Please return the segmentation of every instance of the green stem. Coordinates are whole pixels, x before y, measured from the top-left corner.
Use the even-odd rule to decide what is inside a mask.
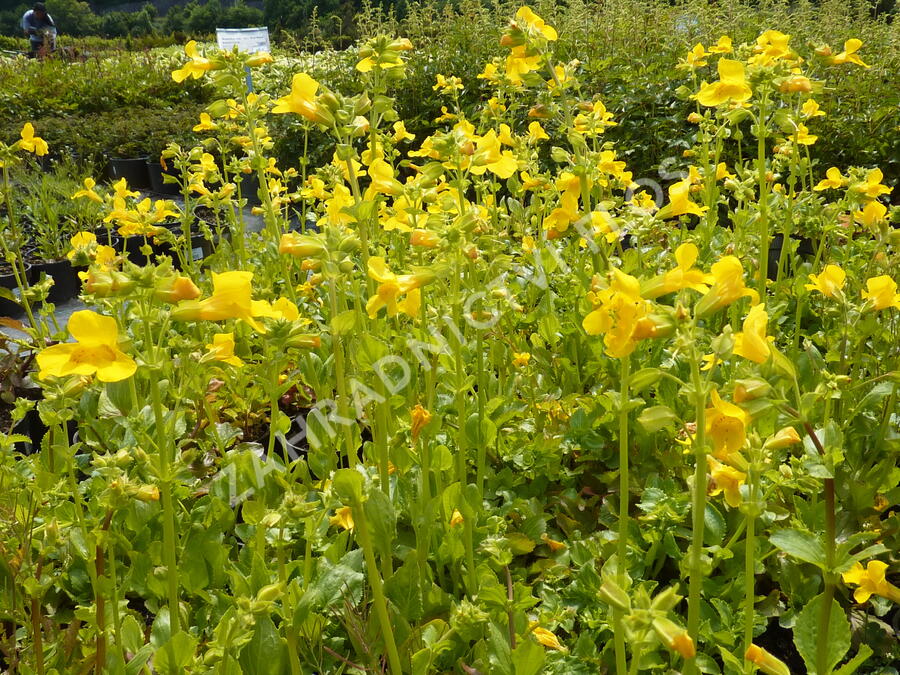
[[[364,509],[361,504],[353,506],[354,522],[357,528],[357,535],[364,554],[369,579],[376,611],[386,645],[391,672],[397,675],[402,673],[401,663],[394,636],[383,588],[383,582],[376,563],[373,547]]]
[[[756,556],[755,523],[757,515],[757,480],[755,464],[751,461],[747,477],[750,504],[745,518],[746,526],[745,549],[744,584],[744,640],[743,649],[745,654],[753,642],[754,632],[755,600],[755,574]],[[748,675],[752,675],[754,667],[750,662],[746,662],[746,671]]]
[[[692,539],[689,566],[688,629],[688,633],[695,645],[699,646],[700,602],[703,581],[702,556],[707,488],[706,446],[705,429],[706,388],[700,374],[698,353],[694,352],[691,358],[691,376],[695,407],[696,431],[693,445],[695,458],[695,466],[692,490]],[[692,675],[697,671],[696,660],[690,660],[685,665],[685,674]]]
[[[170,442],[170,438],[165,426],[157,366],[157,351],[152,338],[152,330],[149,317],[144,320],[148,359],[155,371],[148,379],[154,416],[157,453],[159,465],[158,469],[163,520],[163,552],[167,575],[168,604],[170,616],[171,634],[175,634],[180,630],[179,585],[177,563],[174,505],[172,493],[172,464],[174,460],[174,448]]]
[[[630,379],[630,356],[622,357],[620,376],[619,443],[619,514],[617,552],[617,584],[622,590],[626,589],[627,569],[627,552],[629,533],[629,457],[628,424],[628,406]],[[614,612],[614,642],[617,673],[626,672],[625,632],[624,627],[624,612],[616,608]],[[636,665],[633,659],[632,666]]]
[[[346,390],[344,357],[342,341],[340,334],[335,332],[332,336],[332,346],[335,363],[335,378],[338,397],[338,413],[344,419],[348,419],[348,395]],[[347,461],[350,468],[355,468],[357,458],[353,442],[351,425],[342,424]],[[329,297],[332,319],[338,315],[336,284],[336,280],[332,279],[329,283]]]
[[[768,182],[766,178],[766,119],[765,121],[767,96],[763,96],[760,102],[757,123],[757,178],[759,186],[759,201],[758,205],[760,238],[759,245],[759,267],[758,290],[761,301],[765,298],[768,270],[768,260],[770,236],[768,212]]]

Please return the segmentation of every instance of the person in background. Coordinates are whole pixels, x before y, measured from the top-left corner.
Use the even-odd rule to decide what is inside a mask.
[[[31,10],[29,10],[23,15],[21,23],[26,36],[30,41],[30,57],[36,57],[44,45],[45,34],[50,30],[50,41],[49,45],[51,50],[55,48],[55,32],[56,26],[51,16],[49,15],[43,2],[36,2]]]

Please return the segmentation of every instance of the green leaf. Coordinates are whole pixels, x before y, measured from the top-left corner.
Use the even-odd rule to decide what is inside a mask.
[[[536,642],[532,640],[523,640],[512,653],[512,661],[515,675],[537,675],[542,670],[546,656],[544,648]]]
[[[287,655],[286,648],[273,622],[269,616],[263,616],[257,619],[255,628],[252,638],[243,648],[240,653],[239,661],[244,673],[255,673],[259,675],[279,675],[287,670]]]
[[[850,648],[850,625],[840,605],[832,598],[831,603],[831,613],[827,635],[822,636],[818,635],[821,608],[825,594],[818,596],[808,603],[798,615],[793,629],[795,645],[806,664],[810,675],[817,674],[817,650],[820,644],[827,644],[827,653],[825,673],[831,673]]]
[[[637,422],[649,433],[654,433],[664,428],[670,427],[674,425],[678,418],[672,409],[667,406],[655,406],[644,409],[637,418]]]
[[[725,519],[713,504],[707,502],[704,517],[705,524],[704,533],[704,541],[706,545],[717,545],[721,544],[724,537],[726,525]]]
[[[785,529],[773,533],[770,537],[770,543],[779,549],[800,560],[811,563],[825,570],[825,551],[819,539],[810,533],[792,529]]]
[[[125,668],[126,675],[137,675],[143,671],[145,665],[153,653],[153,646],[149,644],[146,644],[134,654],[133,658],[128,663]]]
[[[341,469],[335,472],[333,480],[333,488],[344,504],[352,506],[356,505],[362,502],[364,479],[362,475],[357,471],[353,469]]]
[[[390,556],[392,552],[392,546],[396,533],[396,515],[390,498],[380,489],[372,490],[363,506],[365,517],[372,531],[372,536],[375,546],[383,556]]]
[[[833,675],[851,675],[873,654],[873,650],[866,644],[861,644],[858,654],[840,668],[834,671]]]
[[[187,666],[193,662],[198,639],[183,631],[180,631],[158,649],[154,656],[154,667],[157,672],[179,674],[185,672]]]
[[[126,652],[137,653],[144,645],[144,638],[142,628],[136,619],[130,615],[126,615],[121,622],[119,634],[119,638]]]
[[[347,310],[332,318],[331,323],[331,330],[334,335],[343,335],[349,333],[354,327],[356,320],[356,310]]]
[[[631,375],[630,382],[630,387],[632,392],[637,393],[654,384],[661,379],[663,375],[663,371],[658,368],[644,368]]]

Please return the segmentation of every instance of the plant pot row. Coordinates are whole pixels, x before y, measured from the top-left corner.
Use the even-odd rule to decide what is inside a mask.
[[[43,272],[55,281],[48,294],[47,301],[56,304],[63,303],[77,296],[80,288],[80,280],[78,276],[78,268],[73,267],[68,259],[53,261],[37,261],[25,264],[25,279],[29,284],[37,282]],[[0,286],[12,292],[16,297],[20,297],[16,276],[8,265],[1,265],[0,270]],[[24,308],[19,303],[0,297],[0,317],[19,318],[24,315]]]
[[[107,166],[107,178],[111,181],[117,181],[124,177],[131,188],[149,190],[159,194],[176,196],[181,194],[181,188],[177,183],[165,182],[164,178],[166,175],[174,177],[175,173],[165,170],[160,162],[152,160],[146,156],[134,158],[109,158]],[[256,205],[260,203],[257,195],[259,184],[257,176],[246,176],[243,181],[242,193],[248,200],[249,204]]]

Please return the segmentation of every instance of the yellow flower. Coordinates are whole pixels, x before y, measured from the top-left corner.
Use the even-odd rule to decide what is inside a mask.
[[[766,650],[752,643],[746,652],[745,658],[756,665],[765,675],[791,675],[791,671],[785,663],[771,654]]]
[[[263,315],[269,318],[286,321],[296,321],[300,320],[300,316],[298,308],[292,301],[285,297],[280,297],[269,306],[269,313]],[[303,322],[309,322],[305,318]]]
[[[831,167],[826,172],[826,178],[821,181],[814,187],[814,191],[821,191],[827,189],[838,189],[842,187],[846,184],[848,179],[844,178],[841,173],[839,168],[835,167]]]
[[[335,525],[345,530],[353,530],[355,526],[351,507],[345,506],[337,509],[336,508],[335,515],[330,517],[329,520],[330,524]]]
[[[895,603],[900,603],[900,589],[886,580],[885,575],[887,565],[883,562],[874,560],[869,562],[864,569],[861,563],[856,562],[851,569],[841,575],[844,583],[858,586],[854,592],[854,598],[857,603],[864,603],[874,594],[890,600]]]
[[[48,146],[45,140],[34,135],[35,131],[31,122],[27,122],[23,127],[20,134],[20,139],[18,143],[19,148],[28,152],[32,152],[38,156],[45,156],[48,152]]]
[[[794,427],[788,426],[783,428],[767,439],[764,445],[766,449],[781,449],[797,443],[800,443],[802,440]]]
[[[536,143],[541,140],[549,140],[549,137],[538,121],[532,121],[528,127],[528,141],[531,143]]]
[[[871,201],[861,210],[854,211],[854,217],[856,221],[870,228],[873,228],[885,221],[887,213],[887,207],[877,201]]]
[[[68,330],[77,342],[59,344],[46,348],[37,354],[37,361],[40,371],[39,377],[43,379],[49,376],[60,377],[71,375],[96,375],[98,380],[105,382],[117,382],[132,376],[136,372],[137,363],[118,348],[118,328],[114,318],[100,315],[90,310],[81,310],[73,313],[68,322]]]
[[[704,83],[695,97],[700,104],[709,107],[714,107],[727,102],[743,103],[752,97],[752,90],[746,82],[744,64],[738,61],[721,58],[717,65],[720,80],[709,84]]]
[[[69,260],[73,259],[80,249],[90,249],[96,246],[97,242],[96,234],[88,232],[80,232],[71,237],[70,242],[72,249],[67,253],[67,257]]]
[[[710,54],[721,54],[730,53],[733,51],[732,40],[730,36],[721,36],[715,45],[710,46],[709,51]]]
[[[708,465],[713,483],[711,487],[710,496],[715,496],[720,493],[724,493],[725,502],[732,508],[738,508],[742,500],[740,487],[746,480],[746,474],[730,466],[724,465],[712,457],[707,457]]]
[[[521,6],[515,15],[517,27],[524,31],[538,34],[547,40],[552,41],[556,41],[558,37],[556,30],[552,27],[546,24],[543,19],[536,14],[528,6]]]
[[[750,297],[754,305],[759,302],[758,295],[755,291],[746,287],[744,283],[742,266],[739,260],[733,256],[725,256],[711,266],[711,273],[713,280],[711,288],[695,306],[695,315],[701,318],[731,304],[743,297]]]
[[[432,414],[425,408],[418,403],[411,411],[411,434],[413,442],[416,442],[421,432],[432,420]]]
[[[883,179],[883,172],[877,168],[869,171],[864,181],[855,183],[850,186],[852,190],[861,194],[870,199],[876,199],[882,195],[890,194],[893,189],[886,186],[881,183]]]
[[[749,415],[740,407],[722,399],[715,388],[711,394],[713,408],[706,408],[705,415],[706,432],[709,436],[713,446],[715,457],[723,461],[728,461],[729,457],[740,451],[746,441],[746,428],[750,421]]]
[[[810,98],[801,106],[801,112],[805,118],[809,119],[820,116],[826,116],[825,112],[820,110],[820,106],[814,99]]]
[[[450,522],[450,527],[453,528],[459,525],[464,523],[464,517],[458,509],[454,509],[451,515]]]
[[[776,30],[767,30],[758,37],[755,49],[756,55],[750,58],[749,61],[752,65],[765,66],[771,65],[776,61],[785,58],[790,58],[792,53],[788,43],[791,36]]]
[[[447,77],[442,74],[436,74],[436,83],[433,87],[434,92],[439,90],[442,92],[440,93],[451,94],[456,91],[460,91],[464,88],[460,78],[453,76]]]
[[[656,217],[662,219],[674,218],[686,214],[690,214],[702,216],[708,208],[697,204],[690,199],[690,192],[691,184],[688,178],[673,184],[668,188],[669,199],[669,203],[662,208],[656,213]]]
[[[253,318],[269,315],[272,311],[266,302],[253,301],[251,283],[254,273],[247,271],[231,271],[212,274],[213,294],[203,301],[188,300],[181,303],[171,312],[172,320],[196,320],[219,321],[230,319],[238,319],[244,321],[260,332],[265,332],[265,328]]]
[[[179,69],[172,72],[172,79],[177,82],[181,82],[190,77],[197,79],[201,77],[208,71],[213,69],[217,66],[208,59],[201,57],[197,49],[197,45],[196,41],[192,40],[185,45],[185,53],[191,60],[186,63]]]
[[[90,177],[86,177],[83,181],[84,188],[75,192],[70,199],[86,198],[97,203],[103,203],[102,198],[92,189],[97,185],[94,179]]]
[[[834,298],[838,292],[843,288],[846,278],[846,274],[843,269],[838,266],[833,264],[828,264],[825,268],[822,273],[818,275],[810,274],[809,278],[812,283],[804,285],[807,290],[821,292],[825,297]]]
[[[707,53],[702,43],[697,43],[687,54],[682,64],[679,64],[679,68],[683,67],[688,68],[697,68],[707,65],[706,58],[711,54]]]
[[[221,361],[230,365],[237,367],[242,367],[246,364],[234,353],[235,346],[234,333],[215,333],[212,344],[206,344],[208,356],[215,360]]]
[[[635,335],[639,328],[640,321],[648,315],[647,302],[640,296],[640,285],[638,280],[614,267],[609,287],[599,292],[596,298],[598,306],[583,319],[582,326],[588,335],[604,334],[604,344],[606,353],[613,358],[624,358],[631,354],[640,338]]]
[[[727,179],[734,179],[735,175],[729,172],[727,166],[726,162],[719,162],[716,167],[715,180],[719,181]]]
[[[482,72],[476,76],[479,79],[484,79],[490,82],[495,82],[498,80],[497,67],[495,63],[487,62]]]
[[[511,151],[501,149],[501,143],[495,131],[491,129],[487,134],[477,139],[470,169],[472,174],[481,175],[489,170],[500,178],[505,180],[513,175],[518,170],[518,162]]]
[[[832,58],[831,62],[834,64],[841,64],[852,63],[866,68],[870,68],[869,64],[864,63],[856,53],[862,46],[863,42],[856,38],[848,39],[844,44],[844,50]]]
[[[429,272],[405,275],[395,275],[388,267],[383,257],[373,256],[368,259],[368,275],[379,283],[374,296],[370,297],[366,305],[366,310],[369,317],[374,319],[382,308],[386,308],[388,316],[394,316],[401,311],[415,317],[417,313],[414,306],[418,294],[413,295],[413,302],[402,306],[398,302],[399,298],[415,290],[433,280],[434,275]]]
[[[579,113],[575,118],[573,124],[574,131],[580,134],[591,136],[604,133],[607,128],[618,125],[613,119],[612,113],[608,111],[602,101],[598,100],[593,102],[588,110]]]
[[[812,91],[812,83],[805,75],[795,74],[784,79],[779,86],[779,90],[783,93],[808,93]]]
[[[273,113],[292,113],[297,114],[313,122],[329,125],[333,119],[329,111],[318,104],[317,99],[317,92],[320,84],[305,73],[297,73],[293,76],[291,92],[287,95],[276,100],[275,106],[272,110]]]
[[[394,133],[391,138],[394,143],[399,143],[402,141],[411,141],[415,139],[415,135],[408,132],[403,121],[398,121],[393,124]]]
[[[528,352],[513,352],[513,356],[512,363],[515,367],[520,368],[524,368],[528,366],[532,355]]]
[[[547,648],[559,651],[568,651],[559,641],[555,634],[548,630],[538,626],[532,629],[532,633],[540,644]]]
[[[642,295],[646,298],[651,299],[687,288],[704,293],[709,290],[709,285],[712,281],[712,277],[694,266],[699,254],[697,247],[692,243],[688,242],[680,245],[675,252],[677,267],[650,281],[642,291]]]
[[[512,48],[506,60],[506,75],[510,82],[514,84],[521,84],[524,75],[539,68],[541,63],[541,57],[539,53],[530,53],[526,45],[522,44]]]
[[[814,144],[817,140],[818,136],[810,134],[808,128],[802,123],[797,125],[797,129],[793,138],[794,142],[803,145],[809,146]]]
[[[767,327],[768,317],[763,304],[757,304],[752,307],[743,323],[743,331],[734,335],[733,353],[756,363],[764,363],[769,357],[771,352],[766,331]]]
[[[201,112],[199,118],[199,123],[193,127],[193,132],[211,131],[217,129],[218,125],[213,122],[209,113]]]
[[[880,310],[892,307],[900,310],[900,294],[897,293],[897,284],[892,278],[887,275],[881,275],[881,276],[870,278],[866,281],[867,290],[861,292],[862,297],[870,302],[874,310]]]

